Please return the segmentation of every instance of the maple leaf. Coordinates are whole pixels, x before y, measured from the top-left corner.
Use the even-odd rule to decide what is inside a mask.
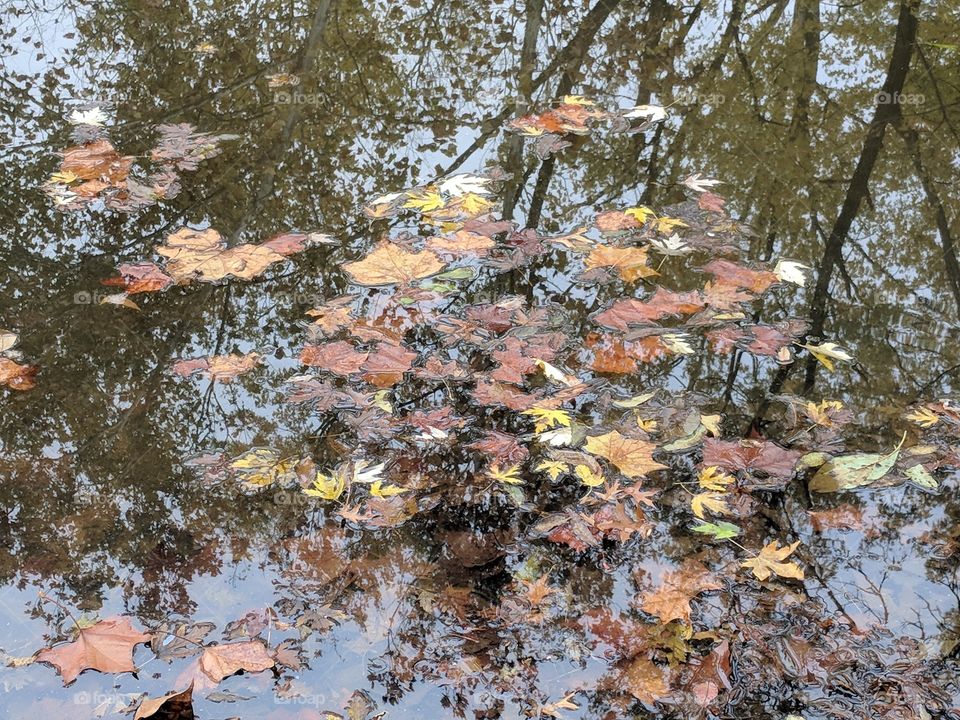
[[[537,465],[534,469],[539,472],[546,472],[550,478],[550,479],[555,481],[559,476],[568,471],[569,467],[565,462],[546,460]]]
[[[768,579],[772,573],[782,577],[803,580],[804,574],[801,568],[792,562],[782,562],[793,553],[800,544],[799,540],[790,545],[778,548],[775,540],[763,547],[757,556],[741,562],[741,567],[750,568],[757,579],[764,581]]]
[[[669,693],[669,687],[664,669],[645,656],[641,655],[630,660],[623,669],[621,679],[623,686],[634,697],[651,706]]]
[[[608,235],[641,228],[648,214],[644,213],[614,210],[600,213],[595,217],[594,224],[603,234]]]
[[[626,437],[616,431],[612,431],[603,435],[587,437],[585,448],[588,452],[606,459],[616,466],[626,476],[632,478],[645,475],[655,470],[668,468],[652,459],[652,452],[657,448],[654,444],[642,440]]]
[[[402,207],[419,210],[421,212],[427,212],[444,207],[445,201],[439,193],[433,191],[423,190],[418,190],[407,194],[407,200]]]
[[[37,662],[46,662],[57,668],[65,685],[71,684],[84,669],[92,669],[109,673],[134,672],[133,649],[137,644],[150,642],[152,635],[133,629],[129,618],[118,616],[104,619],[91,626],[78,629],[76,641],[41,650],[36,657]]]
[[[640,607],[646,612],[659,618],[663,625],[677,619],[689,623],[691,618],[691,600],[701,593],[722,588],[721,583],[700,563],[694,560],[687,560],[679,568],[664,575],[660,586],[643,594],[641,598]]]
[[[779,279],[776,274],[767,270],[755,270],[723,259],[715,259],[703,267],[702,270],[715,276],[720,282],[757,294],[763,293],[771,285]]]
[[[694,514],[698,518],[703,519],[705,509],[718,514],[726,514],[730,511],[722,494],[715,492],[706,491],[695,495],[691,500],[691,508]]]
[[[647,277],[660,275],[657,271],[647,265],[647,248],[622,248],[603,245],[595,245],[585,260],[586,268],[593,269],[604,267],[615,267],[623,280],[630,282]]]
[[[360,372],[370,353],[358,351],[349,343],[342,340],[321,345],[308,345],[303,348],[300,359],[303,364],[314,367],[318,367],[332,373],[345,376]]]
[[[941,421],[941,417],[927,407],[920,407],[903,416],[908,420],[917,424],[926,429],[933,427]]]
[[[156,252],[167,259],[165,268],[167,273],[177,281],[197,280],[203,282],[216,282],[231,276],[248,280],[260,275],[271,265],[285,260],[285,256],[273,249],[261,245],[243,244],[228,249],[219,232],[213,229],[200,231],[184,228],[168,236],[162,244],[156,247]]]
[[[446,253],[452,255],[460,255],[473,254],[482,256],[488,254],[490,250],[496,247],[496,243],[491,239],[481,234],[467,231],[461,229],[454,233],[452,237],[438,236],[433,236],[427,239],[426,246],[437,253]]]
[[[728,489],[728,486],[736,480],[732,476],[724,472],[719,468],[715,466],[706,466],[700,472],[698,478],[698,484],[706,490],[722,492]]]
[[[411,252],[394,243],[383,242],[361,260],[348,263],[342,266],[350,275],[354,283],[367,286],[374,286],[396,284],[405,285],[417,280],[439,273],[446,266],[436,254],[428,250],[417,252]]]
[[[503,470],[499,465],[495,464],[489,467],[486,472],[487,477],[495,481],[505,483],[511,485],[518,485],[523,483],[523,479],[519,476],[519,465],[513,465]]]
[[[390,484],[384,485],[382,480],[378,479],[372,483],[370,489],[371,495],[382,498],[395,496],[409,491],[409,489]]]
[[[562,698],[554,703],[549,703],[540,707],[540,714],[556,718],[562,718],[561,710],[578,710],[580,707],[569,700],[577,693],[573,692],[563,696]]]
[[[186,377],[200,373],[214,381],[228,382],[256,367],[260,360],[259,354],[252,352],[243,355],[237,354],[222,355],[203,358],[186,359],[177,361],[172,367],[172,373]]]
[[[773,271],[782,282],[789,282],[804,288],[806,282],[806,275],[804,271],[809,270],[810,267],[795,261],[785,260],[781,259],[777,263]]]
[[[63,151],[63,157],[60,167],[60,173],[70,173],[82,180],[102,180],[110,185],[117,185],[123,183],[126,179],[132,166],[134,158],[130,156],[120,156],[109,141],[102,139],[87,144],[71,147]]]
[[[260,640],[248,640],[241,642],[209,646],[205,648],[199,658],[178,678],[178,682],[185,683],[189,679],[196,689],[206,689],[214,687],[223,679],[240,671],[251,672],[260,672],[274,667],[276,662]]]
[[[76,110],[72,112],[68,118],[68,122],[73,125],[85,125],[97,127],[101,127],[110,119],[100,107],[95,107],[88,110]]]
[[[482,195],[491,193],[487,186],[491,182],[491,178],[465,173],[448,177],[439,184],[439,190],[444,193],[451,195],[478,194]]]
[[[580,480],[582,484],[588,487],[598,487],[604,484],[604,478],[602,474],[595,471],[586,465],[582,464],[577,464],[574,469],[575,473]]]
[[[652,123],[660,122],[666,119],[667,115],[665,108],[657,105],[638,105],[624,113],[624,118],[640,118]]]
[[[312,486],[304,489],[304,494],[314,497],[318,497],[322,499],[335,501],[338,500],[345,490],[348,483],[348,479],[344,470],[342,466],[329,475],[322,473],[318,471],[312,482]]]
[[[571,423],[571,417],[566,411],[535,406],[527,410],[523,410],[522,414],[531,416],[535,418],[535,432],[540,433],[545,430],[557,426],[569,427]]]
[[[413,361],[417,358],[417,354],[397,344],[391,343],[380,343],[363,363],[364,379],[380,388],[391,387],[401,380],[404,374],[411,369]]]
[[[748,440],[734,441],[725,441],[709,437],[704,444],[703,461],[705,466],[716,466],[729,472],[744,471],[754,472],[761,471],[774,478],[785,479],[792,477],[797,461],[801,454],[797,451],[784,449],[772,442]]]
[[[137,708],[133,720],[143,720],[156,716],[160,709],[164,710],[163,717],[191,717],[193,713],[192,702],[193,682],[186,689],[168,693],[156,698],[145,697]]]
[[[234,458],[229,464],[233,470],[238,471],[240,482],[249,487],[265,487],[276,482],[294,480],[296,476],[295,471],[298,462],[298,458],[282,458],[280,452],[272,448],[254,448]]]
[[[121,264],[118,268],[121,277],[112,278],[102,281],[104,285],[122,286],[127,294],[161,291],[174,284],[174,279],[166,274],[155,263],[139,263],[137,264]]]
[[[723,183],[721,181],[704,177],[699,173],[695,173],[682,181],[681,183],[695,192],[705,192],[709,190],[709,188]]]

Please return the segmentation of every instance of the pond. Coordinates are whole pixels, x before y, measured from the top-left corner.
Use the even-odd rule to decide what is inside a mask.
[[[1,715],[5,718],[408,718],[960,718],[960,405],[954,388],[960,369],[960,270],[954,238],[960,230],[960,19],[951,3],[885,2],[838,5],[817,0],[426,2],[59,2],[14,0],[1,9],[0,138],[2,237],[0,479]]]

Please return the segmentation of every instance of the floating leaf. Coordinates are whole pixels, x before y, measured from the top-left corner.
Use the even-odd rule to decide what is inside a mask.
[[[77,639],[69,643],[41,650],[37,655],[37,661],[49,663],[55,666],[60,673],[65,686],[71,684],[84,669],[92,669],[109,673],[134,672],[133,649],[137,644],[150,642],[152,636],[133,629],[129,617],[112,617],[100,621],[90,626],[78,628]]]
[[[445,266],[436,254],[428,250],[417,252],[411,252],[398,245],[388,242],[383,242],[361,260],[347,263],[343,266],[356,284],[371,286],[398,284],[405,285],[417,280],[439,273]]]
[[[728,522],[722,521],[715,523],[711,523],[705,522],[691,527],[690,529],[697,533],[709,535],[717,539],[728,539],[736,537],[740,534],[740,528],[737,526]]]
[[[819,492],[833,492],[866,486],[880,479],[890,472],[899,457],[901,448],[906,438],[905,432],[900,442],[893,451],[887,454],[867,453],[859,453],[833,458],[825,462],[809,483],[809,490]]]
[[[783,577],[804,580],[804,574],[801,568],[792,562],[783,562],[786,558],[794,552],[801,542],[797,541],[790,545],[778,549],[776,540],[768,544],[764,546],[757,556],[741,562],[741,567],[750,568],[757,579],[765,581],[773,574]]]
[[[612,431],[603,435],[587,437],[585,449],[592,454],[605,458],[613,464],[626,476],[632,478],[648,474],[653,471],[668,467],[652,459],[652,453],[657,447],[653,444],[642,440],[626,437],[616,431]]]

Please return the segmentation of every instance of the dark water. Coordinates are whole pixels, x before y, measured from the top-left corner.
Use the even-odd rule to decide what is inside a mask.
[[[763,400],[771,392],[842,401],[856,413],[850,434],[864,450],[890,449],[907,427],[902,414],[913,403],[951,396],[959,369],[960,268],[956,256],[960,147],[960,18],[951,3],[833,5],[811,0],[767,3],[567,2],[214,2],[13,3],[1,15],[0,69],[2,325],[19,333],[23,360],[40,367],[35,390],[5,393],[0,428],[1,647],[8,656],[27,656],[60,636],[56,607],[35,608],[39,589],[78,612],[130,615],[149,628],[171,618],[227,622],[264,607],[290,618],[292,601],[329,610],[334,626],[305,640],[297,696],[286,698],[270,672],[228,678],[219,687],[250,699],[226,705],[196,698],[198,718],[308,718],[324,708],[340,712],[355,689],[392,717],[521,717],[532,701],[552,702],[605,676],[611,659],[572,630],[581,615],[606,607],[628,613],[638,572],[657,576],[701,542],[669,529],[690,522],[675,496],[657,511],[658,532],[598,559],[522,541],[497,509],[465,502],[395,528],[356,530],[295,492],[241,492],[233,482],[207,481],[187,457],[266,446],[329,463],[354,442],[333,432],[329,415],[285,401],[284,381],[300,372],[306,310],[350,289],[340,264],[361,257],[391,224],[364,218],[360,206],[372,196],[498,165],[513,177],[502,185],[503,215],[547,235],[568,231],[608,208],[669,206],[685,197],[679,181],[694,172],[721,179],[729,213],[753,228],[745,257],[762,262],[788,257],[815,268],[810,283],[755,308],[756,318],[811,316],[818,336],[841,343],[855,358],[830,373],[800,364],[790,375],[750,355],[703,355],[644,367],[621,386],[632,394],[657,387],[696,393],[725,418],[725,435],[742,437],[756,417],[776,414]],[[864,514],[859,529],[815,531],[802,487],[769,497],[768,522],[802,541],[807,599],[823,610],[819,626],[835,645],[874,659],[866,671],[823,662],[818,672],[794,672],[790,705],[749,687],[723,717],[931,717],[958,705],[955,661],[960,621],[957,476],[944,470],[937,493],[907,485],[811,499],[820,510],[847,502]],[[235,134],[218,155],[181,174],[177,196],[129,213],[93,205],[69,213],[57,209],[41,188],[72,141],[69,114],[94,102],[107,109],[110,140],[123,154],[145,155],[162,123],[191,123],[198,131]],[[150,258],[152,246],[181,226],[217,228],[230,243],[257,242],[290,229],[323,231],[336,239],[255,280],[175,288],[135,299],[142,311],[97,304],[118,264]],[[87,718],[137,692],[164,693],[187,661],[169,666],[140,647],[138,676],[85,673],[67,689],[47,665],[2,669],[4,718]],[[667,121],[639,134],[593,134],[545,161],[502,125],[572,92],[612,108],[651,103],[670,107]],[[511,578],[547,571],[563,579],[564,621],[533,628],[467,621],[445,597],[465,589],[496,608]],[[509,293],[588,310],[597,297],[565,286],[566,261],[558,256],[527,272],[472,283],[467,301],[484,303]],[[932,662],[921,678],[947,694],[940,711],[900,698],[880,713],[881,688],[863,689],[894,662],[907,637],[912,655]],[[769,637],[788,638],[742,655],[736,673],[796,663],[812,621],[787,603],[770,611]],[[257,350],[266,361],[231,385],[171,376],[168,368],[179,358]],[[602,693],[579,695],[564,717],[669,716],[670,709],[619,704]],[[889,630],[887,645],[848,640],[840,622]],[[704,599],[701,630],[726,623],[732,610],[716,597]],[[298,86],[271,88],[267,77],[284,71],[302,78]]]

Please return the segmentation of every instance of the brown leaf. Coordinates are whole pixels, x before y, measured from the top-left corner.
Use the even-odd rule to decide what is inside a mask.
[[[799,540],[790,545],[778,548],[775,540],[762,548],[756,557],[741,562],[741,567],[750,568],[757,579],[763,581],[768,579],[773,574],[788,578],[803,580],[804,574],[801,568],[792,562],[782,562],[793,553],[800,544]]]
[[[656,664],[646,656],[640,655],[628,661],[622,669],[621,678],[625,688],[629,693],[642,702],[650,705],[669,694],[669,688],[666,669]]]
[[[23,365],[5,357],[0,357],[0,385],[4,385],[13,390],[22,391],[30,390],[35,387],[35,377],[38,371],[37,366]]]
[[[668,467],[652,460],[652,452],[657,448],[654,444],[645,441],[624,436],[615,430],[602,435],[588,437],[584,447],[588,452],[606,459],[616,466],[626,476],[632,478],[644,475],[656,470]]]
[[[658,287],[653,296],[645,302],[634,299],[626,299],[617,301],[609,308],[593,316],[593,321],[600,325],[626,332],[631,325],[640,325],[649,324],[667,316],[690,315],[699,311],[705,306],[706,302],[697,292],[677,293]]]
[[[120,265],[118,269],[120,277],[112,278],[102,281],[104,285],[123,287],[127,294],[162,291],[174,283],[174,279],[166,274],[154,263],[146,263],[132,264],[126,263]]]
[[[726,441],[715,438],[708,438],[705,443],[703,453],[703,465],[719,467],[730,472],[745,471],[753,473],[759,471],[778,479],[788,479],[793,476],[795,465],[801,454],[797,451],[785,449],[769,441],[744,440],[736,441]]]
[[[417,354],[397,344],[387,343],[380,343],[374,351],[370,353],[361,368],[364,372],[364,379],[376,386],[382,388],[391,387],[401,380],[403,376],[412,366],[413,361],[417,358]]]
[[[659,587],[643,594],[641,598],[641,607],[645,612],[658,617],[663,624],[676,620],[683,620],[689,624],[691,611],[690,601],[702,592],[721,589],[722,585],[716,579],[705,567],[695,560],[688,560],[679,569],[665,574]]]
[[[212,229],[200,231],[184,228],[168,236],[164,242],[156,248],[157,253],[167,258],[166,272],[179,282],[193,280],[205,282],[216,282],[231,276],[248,280],[258,276],[272,264],[285,261],[285,256],[264,245],[243,244],[228,249],[218,232]]]
[[[71,684],[84,669],[91,669],[111,673],[134,672],[133,649],[137,644],[150,642],[152,635],[134,630],[128,617],[117,617],[104,619],[90,627],[79,629],[76,641],[49,648],[42,649],[37,656],[37,661],[50,663],[60,671],[65,686]]]
[[[133,720],[140,720],[152,717],[163,708],[165,717],[188,718],[193,718],[192,698],[193,682],[189,687],[182,691],[173,691],[157,698],[144,698],[137,709]]]
[[[347,263],[343,267],[350,275],[354,283],[369,286],[396,284],[404,285],[440,272],[446,266],[436,254],[428,250],[417,252],[411,252],[394,243],[382,242],[371,252],[361,260]]]
[[[120,156],[109,141],[102,139],[82,145],[71,147],[63,151],[63,157],[60,168],[60,173],[71,173],[83,180],[103,180],[115,186],[125,181],[132,166],[134,157],[128,156]]]
[[[724,284],[743,289],[755,294],[763,293],[769,286],[778,281],[777,274],[767,270],[756,270],[739,265],[726,260],[715,259],[702,268],[703,271],[713,275]]]
[[[200,373],[212,380],[217,381],[228,382],[256,367],[260,360],[260,356],[254,352],[243,354],[235,354],[223,355],[200,358],[178,360],[172,367],[172,372],[185,377]]]
[[[358,351],[349,343],[342,340],[321,345],[308,345],[303,348],[300,358],[301,362],[306,365],[320,368],[344,376],[359,372],[368,357],[368,353]]]
[[[622,248],[603,245],[596,245],[585,260],[586,267],[590,269],[605,267],[615,267],[624,281],[631,282],[642,278],[660,275],[657,271],[647,265],[647,248]]]
[[[206,647],[201,655],[185,672],[178,680],[185,681],[189,677],[196,689],[205,689],[214,687],[224,678],[241,671],[252,672],[260,672],[274,667],[275,661],[261,641],[256,640],[249,640],[240,642]]]

